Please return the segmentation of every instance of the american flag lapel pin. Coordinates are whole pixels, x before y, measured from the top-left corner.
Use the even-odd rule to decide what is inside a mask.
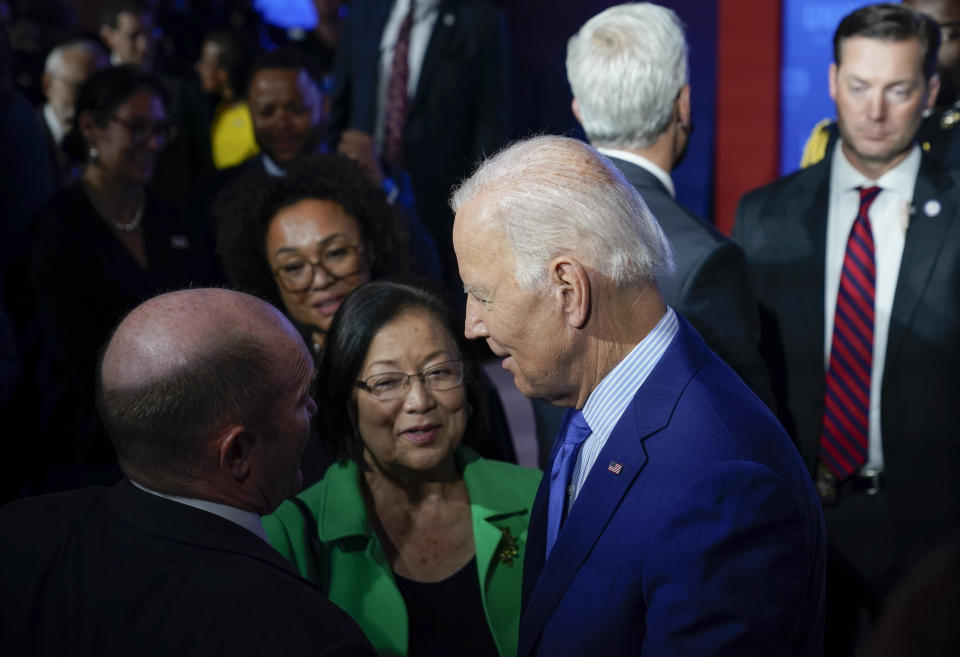
[[[621,463],[612,460],[608,466],[608,471],[609,471],[616,475],[620,475],[623,467]]]

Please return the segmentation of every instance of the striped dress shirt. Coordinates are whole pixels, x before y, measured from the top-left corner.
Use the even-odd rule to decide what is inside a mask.
[[[594,464],[613,430],[631,401],[661,358],[677,333],[678,319],[673,309],[667,306],[667,311],[650,333],[618,364],[605,376],[595,390],[589,395],[582,412],[591,430],[591,434],[585,440],[579,452],[571,480],[571,487],[568,499],[568,511],[573,504]]]

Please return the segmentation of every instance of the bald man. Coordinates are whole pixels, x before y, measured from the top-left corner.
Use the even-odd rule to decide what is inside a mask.
[[[259,520],[300,487],[299,464],[316,407],[309,394],[313,361],[296,331],[278,310],[252,297],[228,290],[198,289],[165,294],[140,305],[124,319],[110,340],[100,366],[98,404],[126,479],[113,488],[95,488],[19,501],[0,509],[0,633],[3,649],[11,654],[52,655],[374,655],[356,624],[305,581],[267,543]]]

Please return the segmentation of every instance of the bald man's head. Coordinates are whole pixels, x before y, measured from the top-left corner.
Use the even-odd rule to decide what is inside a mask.
[[[164,492],[184,492],[218,469],[217,455],[211,444],[235,428],[253,435],[273,436],[275,429],[277,409],[291,393],[297,395],[308,384],[313,364],[302,340],[287,319],[272,306],[249,295],[223,289],[196,289],[176,292],[153,298],[135,309],[119,325],[106,348],[101,363],[98,398],[102,418],[117,451],[122,469],[133,479]]]

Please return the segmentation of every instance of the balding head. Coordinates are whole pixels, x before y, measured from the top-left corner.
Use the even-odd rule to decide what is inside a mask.
[[[246,294],[220,289],[193,289],[166,294],[147,301],[129,314],[119,325],[106,348],[101,365],[98,398],[103,421],[113,441],[123,471],[132,478],[160,491],[199,496],[196,492],[232,485],[219,440],[238,436],[269,437],[277,433],[278,409],[292,396],[302,397],[308,385],[313,362],[300,336],[285,317],[269,304]],[[293,445],[298,465],[302,449]]]

